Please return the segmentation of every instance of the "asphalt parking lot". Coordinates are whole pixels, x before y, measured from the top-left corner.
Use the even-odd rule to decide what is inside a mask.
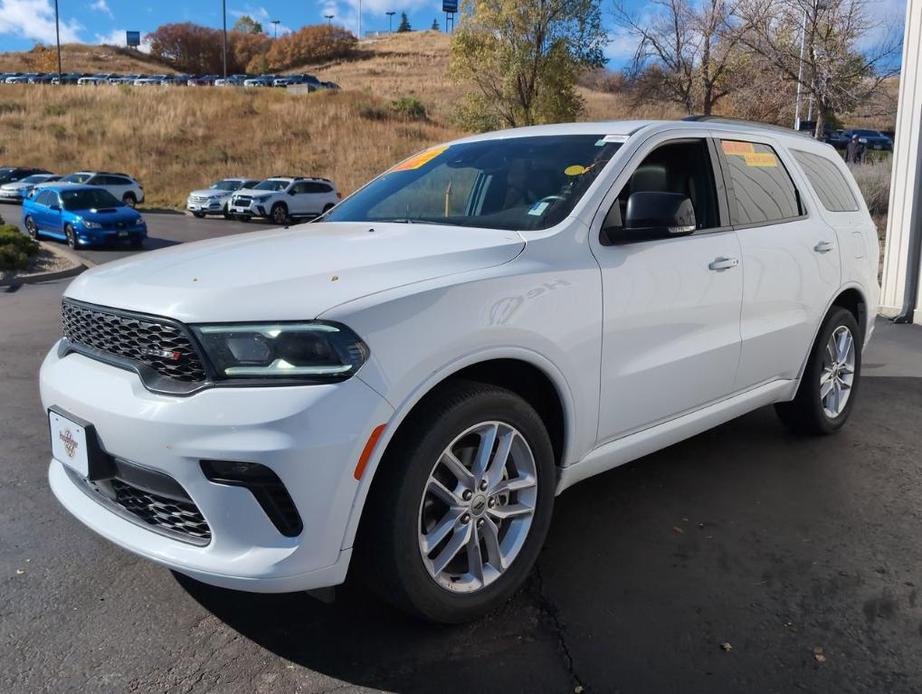
[[[356,582],[337,590],[331,603],[307,595],[259,596],[205,587],[119,550],[86,530],[59,507],[47,487],[48,439],[35,381],[41,358],[57,337],[59,301],[67,281],[0,289],[0,456],[3,468],[0,503],[0,692],[70,691],[347,691],[364,688],[406,691],[792,692],[911,692],[922,688],[922,552],[918,540],[922,511],[922,328],[879,322],[876,337],[865,356],[865,376],[850,426],[837,436],[820,439],[794,438],[767,408],[577,486],[559,497],[548,543],[526,588],[498,613],[476,624],[449,628],[419,624],[368,597]],[[151,246],[255,229],[250,225],[150,214]],[[98,263],[122,251],[89,251]]]

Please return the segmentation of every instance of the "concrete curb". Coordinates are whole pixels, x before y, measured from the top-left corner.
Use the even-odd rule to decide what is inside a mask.
[[[0,287],[4,287],[25,284],[29,284],[62,279],[78,275],[90,267],[95,266],[95,263],[78,255],[70,250],[39,241],[40,245],[53,254],[63,256],[73,263],[72,267],[59,271],[39,273],[22,277],[7,279],[0,278]]]

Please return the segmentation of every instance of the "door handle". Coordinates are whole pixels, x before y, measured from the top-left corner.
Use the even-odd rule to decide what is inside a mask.
[[[736,258],[722,257],[715,258],[708,266],[709,269],[713,271],[721,271],[733,268],[739,265],[739,260]]]
[[[818,253],[827,253],[833,250],[835,246],[833,242],[829,241],[819,241],[814,247],[814,251]]]

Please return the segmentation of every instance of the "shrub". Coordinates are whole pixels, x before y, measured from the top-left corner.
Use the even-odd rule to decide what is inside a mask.
[[[352,33],[341,27],[329,25],[308,25],[297,31],[285,35],[274,40],[267,56],[270,68],[274,70],[283,69],[300,64],[315,63],[350,56],[354,50],[357,40]]]
[[[409,96],[405,96],[397,99],[392,102],[391,107],[399,116],[409,120],[427,120],[427,110],[423,103],[415,97]]]
[[[891,159],[888,157],[861,164],[850,164],[849,167],[861,191],[871,215],[876,217],[888,214],[891,170]]]
[[[35,241],[22,233],[14,226],[6,224],[0,224],[0,270],[21,270],[26,268],[30,258],[39,252],[39,244]]]
[[[383,121],[389,119],[391,112],[382,106],[371,102],[366,102],[358,105],[358,113],[361,118],[374,121]]]

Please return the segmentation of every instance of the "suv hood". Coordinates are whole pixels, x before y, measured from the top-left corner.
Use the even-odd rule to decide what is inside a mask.
[[[192,195],[204,197],[213,197],[217,196],[224,197],[229,196],[240,190],[232,191],[208,188],[210,189],[206,189],[194,190],[188,195]]]
[[[513,260],[526,246],[518,232],[486,229],[399,223],[309,223],[289,229],[250,233],[177,246],[102,265],[80,275],[65,291],[67,297],[100,305],[171,317],[186,322],[312,319],[337,305],[377,292],[438,277],[496,266]]]
[[[126,206],[114,207],[95,208],[80,210],[73,210],[69,211],[71,214],[76,215],[88,221],[106,224],[110,224],[118,222],[133,222],[141,219],[141,215],[131,208]]]

